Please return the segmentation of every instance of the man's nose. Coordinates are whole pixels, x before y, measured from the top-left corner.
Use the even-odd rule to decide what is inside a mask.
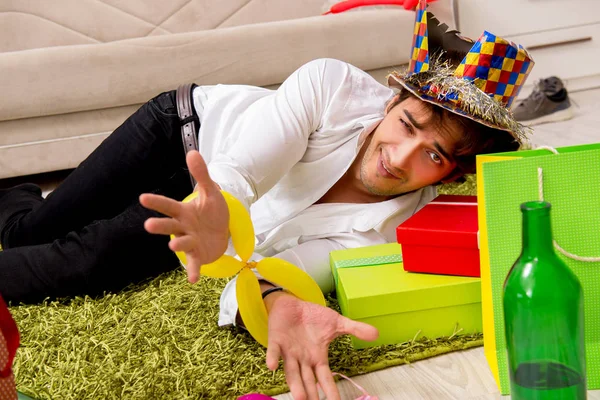
[[[390,156],[390,162],[391,166],[396,170],[404,171],[408,170],[416,155],[418,150],[418,144],[411,141],[406,141],[398,145],[394,150]]]

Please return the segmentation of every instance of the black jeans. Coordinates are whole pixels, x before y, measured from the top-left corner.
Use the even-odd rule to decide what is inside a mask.
[[[139,205],[139,194],[146,192],[153,192],[180,200],[193,191],[186,166],[175,101],[175,91],[163,93],[146,103],[120,126],[44,200],[38,188],[26,184],[0,192],[0,238],[4,251],[0,252],[0,294],[8,301],[36,302],[47,298],[87,294],[94,295],[116,290],[177,267],[178,261],[174,253],[168,250],[168,236],[148,234],[143,227],[145,219],[162,215]]]

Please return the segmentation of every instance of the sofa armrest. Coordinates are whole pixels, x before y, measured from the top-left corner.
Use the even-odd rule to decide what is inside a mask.
[[[0,120],[6,120],[68,113],[142,103],[162,91],[173,89],[184,82],[195,82],[201,85],[222,83],[249,84],[261,86],[279,83],[301,65],[313,59],[327,57],[340,59],[367,70],[406,63],[412,39],[414,13],[403,10],[380,9],[373,10],[233,27],[224,29],[141,38],[98,44],[53,47],[14,52],[0,53],[0,68],[5,78],[0,99]]]

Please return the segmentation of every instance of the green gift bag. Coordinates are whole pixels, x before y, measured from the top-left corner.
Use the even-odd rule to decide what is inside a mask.
[[[502,394],[508,394],[510,386],[508,370],[502,299],[504,282],[509,271],[521,252],[521,223],[520,204],[527,201],[544,200],[552,204],[552,225],[557,253],[575,273],[583,286],[585,310],[585,333],[588,389],[600,389],[600,143],[554,149],[542,149],[477,156],[478,214],[479,222],[484,346],[486,357]]]

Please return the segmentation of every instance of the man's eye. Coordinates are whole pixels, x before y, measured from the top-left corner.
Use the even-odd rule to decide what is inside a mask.
[[[442,160],[441,159],[438,154],[431,152],[429,154],[432,160],[437,163],[441,163]]]
[[[401,118],[399,118],[399,120],[404,127],[408,130],[409,134],[413,135],[412,134],[414,133],[413,130],[412,126],[405,121]]]

